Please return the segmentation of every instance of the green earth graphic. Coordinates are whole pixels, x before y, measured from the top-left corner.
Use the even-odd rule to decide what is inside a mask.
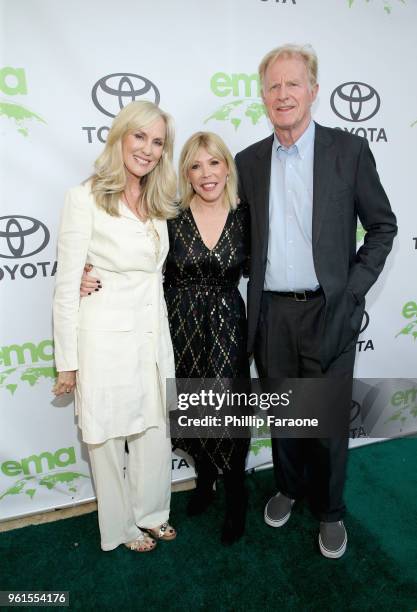
[[[393,414],[390,418],[385,421],[385,423],[399,421],[401,425],[405,425],[409,419],[417,419],[417,405],[412,405],[410,406],[404,406],[397,410]],[[415,427],[417,430],[417,421],[415,421]]]
[[[204,121],[204,124],[211,120],[223,121],[231,123],[236,131],[243,121],[249,120],[252,125],[257,125],[264,116],[267,116],[264,105],[258,99],[244,98],[229,102],[221,106]]]
[[[410,335],[413,337],[414,341],[417,340],[417,319],[415,319],[415,320],[409,323],[397,333],[395,337],[397,337],[401,335]]]
[[[32,500],[38,491],[42,490],[42,487],[48,490],[58,490],[63,493],[73,496],[77,492],[82,479],[86,479],[90,480],[89,476],[81,473],[70,471],[64,472],[56,472],[40,476],[27,476],[18,480],[10,487],[0,494],[0,501],[11,495],[26,495]]]
[[[383,8],[386,13],[390,14],[392,10],[392,8],[393,2],[388,0],[382,0]],[[356,0],[347,0],[348,2],[349,8],[351,8],[355,1]],[[405,0],[396,0],[402,4],[406,4]],[[369,3],[371,1],[369,0],[365,0],[365,2]]]
[[[0,372],[0,389],[5,389],[13,395],[21,382],[33,386],[40,383],[41,379],[48,379],[52,382],[54,381],[57,375],[55,368],[51,366],[42,366],[40,367],[28,367],[23,369],[18,367],[11,368]]]
[[[34,121],[46,124],[45,120],[37,114],[21,105],[7,101],[0,101],[0,116],[3,116],[15,123],[18,132],[27,138],[29,131],[29,124]]]

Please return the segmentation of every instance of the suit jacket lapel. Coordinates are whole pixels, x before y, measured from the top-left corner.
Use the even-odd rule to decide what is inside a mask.
[[[156,219],[156,217],[153,221],[153,226],[158,235],[159,243],[159,249],[158,264],[157,263],[158,270],[164,263],[168,252],[169,244],[167,226],[166,220]]]
[[[273,135],[260,142],[256,155],[256,164],[254,169],[255,198],[256,204],[255,211],[259,234],[260,239],[263,246],[263,261],[266,262],[266,258],[268,245],[269,225],[269,196],[270,184],[271,156],[273,139]]]
[[[313,180],[313,205],[312,236],[313,248],[317,245],[323,220],[329,200],[329,196],[331,192],[332,181],[335,174],[334,167],[336,158],[333,145],[333,139],[330,132],[323,127],[316,123],[315,130]]]

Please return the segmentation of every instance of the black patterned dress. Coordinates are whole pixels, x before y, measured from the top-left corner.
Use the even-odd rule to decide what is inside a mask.
[[[240,206],[228,214],[224,228],[216,245],[211,250],[204,244],[190,209],[183,211],[177,218],[168,221],[170,247],[166,263],[164,287],[175,360],[177,378],[249,379],[249,365],[246,346],[247,336],[245,305],[238,289],[239,281],[248,268],[249,248],[249,214],[247,206]],[[215,439],[200,438],[196,439],[175,438],[172,447],[182,449],[190,454],[197,462],[209,460],[219,468],[230,469],[237,456],[246,455],[250,440],[233,439],[226,430],[221,438]]]

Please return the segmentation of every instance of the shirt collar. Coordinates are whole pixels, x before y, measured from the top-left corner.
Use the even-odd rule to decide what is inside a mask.
[[[307,128],[296,142],[291,146],[287,148],[281,144],[275,132],[274,134],[273,149],[277,154],[280,148],[281,149],[288,151],[294,147],[295,151],[301,159],[304,159],[314,141],[315,135],[315,122],[311,119],[309,124]]]

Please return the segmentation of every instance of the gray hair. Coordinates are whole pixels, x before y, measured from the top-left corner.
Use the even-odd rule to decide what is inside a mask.
[[[318,61],[317,56],[313,48],[309,45],[304,45],[286,44],[275,48],[265,55],[260,64],[258,69],[262,90],[263,91],[264,80],[266,71],[268,67],[281,57],[286,58],[296,57],[301,59],[305,64],[309,78],[310,86],[313,87],[317,84],[318,70]]]

